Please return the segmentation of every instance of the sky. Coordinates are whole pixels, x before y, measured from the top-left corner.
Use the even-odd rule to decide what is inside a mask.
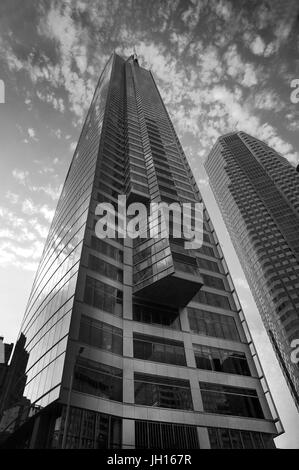
[[[75,0],[42,2],[37,0],[0,0],[0,77],[5,89],[5,103],[0,103],[0,332],[7,342],[15,342],[40,257],[61,189],[98,77],[113,50],[123,56],[130,56],[135,46],[141,66],[151,69],[189,161],[217,232],[276,404],[286,432],[275,441],[279,448],[299,448],[299,416],[286,385],[210,188],[203,162],[218,136],[233,130],[242,130],[264,141],[295,165],[299,162],[299,104],[291,102],[291,81],[299,77],[299,5],[297,0],[125,0]]]

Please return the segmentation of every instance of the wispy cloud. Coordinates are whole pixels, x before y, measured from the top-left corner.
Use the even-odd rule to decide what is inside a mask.
[[[63,185],[55,185],[47,184],[43,186],[37,185],[32,183],[29,176],[29,172],[24,170],[15,169],[11,172],[13,176],[16,180],[18,182],[24,186],[26,186],[29,191],[35,193],[39,193],[41,192],[45,194],[55,201],[57,200],[60,194]]]

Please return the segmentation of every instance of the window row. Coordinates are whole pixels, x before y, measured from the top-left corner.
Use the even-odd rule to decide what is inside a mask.
[[[231,306],[228,297],[221,295],[201,290],[194,296],[195,297],[191,300],[201,303],[213,306],[218,307],[229,310],[231,310]]]
[[[194,426],[183,425],[168,423],[153,422],[149,421],[135,420],[135,445],[136,449],[167,449],[176,450],[185,449],[199,449],[199,442],[197,432],[197,428]]]
[[[123,375],[122,369],[115,368],[110,365],[109,366],[87,359],[79,358],[75,367],[73,389],[80,392],[96,396],[103,398],[122,402],[123,392],[122,374]]]
[[[99,238],[95,236],[91,236],[91,246],[92,248],[100,253],[104,254],[104,255],[113,259],[119,262],[123,262],[123,251],[111,245]]]
[[[193,409],[192,399],[189,380],[175,379],[164,377],[135,373],[134,376],[135,403],[141,405],[167,408],[191,410]]]
[[[98,320],[82,315],[80,325],[79,336],[79,340],[82,342],[97,348],[106,350],[113,353],[117,354],[122,355],[123,351],[123,333],[122,329],[116,327]]]
[[[123,282],[123,270],[103,260],[92,255],[89,255],[88,262],[88,266],[91,270],[95,271],[100,274],[109,278],[115,280],[119,282]]]
[[[181,329],[180,326],[179,311],[176,309],[148,302],[141,301],[139,302],[136,298],[135,302],[133,299],[133,320],[136,321],[151,324],[155,324],[178,330]]]
[[[71,407],[69,416],[65,449],[104,449],[121,448],[122,440],[122,419],[117,417],[105,414],[79,408]],[[66,407],[64,407],[62,413],[56,420],[52,440],[51,447],[55,449],[62,448],[63,437],[66,413]]]
[[[251,375],[245,353],[237,351],[234,351],[208,346],[194,344],[193,346],[196,364],[197,368],[201,369],[234,374],[249,376]]]
[[[204,411],[212,413],[255,418],[263,419],[264,415],[258,398],[256,390],[238,387],[234,387],[225,385],[200,382],[200,387]]]
[[[106,284],[89,276],[86,276],[85,290],[84,295],[84,302],[95,307],[116,315],[122,317],[123,301],[123,292],[120,290],[112,286]]]
[[[188,307],[187,309],[190,328],[195,333],[207,336],[217,337],[219,338],[236,341],[240,341],[240,338],[235,320],[232,316],[228,315],[224,315],[200,309]]]
[[[258,432],[224,428],[216,428],[208,428],[208,431],[211,449],[271,449],[275,448],[274,442],[271,434],[262,433]]]
[[[137,333],[133,333],[133,345],[134,357],[139,359],[170,364],[181,365],[186,366],[186,361],[183,342],[157,337],[153,337]]]

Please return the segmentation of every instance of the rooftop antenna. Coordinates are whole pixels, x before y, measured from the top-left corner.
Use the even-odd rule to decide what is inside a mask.
[[[239,121],[237,120],[234,125],[234,132],[238,132],[238,127]]]
[[[134,51],[133,56],[134,62],[135,60],[138,64],[138,58],[136,50],[136,46],[134,44],[133,51]]]

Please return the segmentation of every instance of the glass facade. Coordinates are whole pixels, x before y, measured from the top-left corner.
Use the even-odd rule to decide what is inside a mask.
[[[190,327],[191,330],[198,334],[221,338],[234,341],[240,341],[240,338],[237,327],[234,317],[228,315],[224,315],[210,311],[190,307],[186,310],[188,311],[188,315]]]
[[[186,361],[184,347],[184,343],[174,340],[167,339],[159,337],[153,337],[136,333],[134,333],[133,341],[134,351],[134,357],[139,359],[152,361],[157,362],[163,362],[169,364],[182,365],[186,365]]]
[[[122,355],[123,349],[123,333],[122,329],[115,327],[111,325],[92,318],[87,316],[82,315],[81,318],[79,334],[79,339],[81,342],[91,346],[109,351],[116,354]]]
[[[135,387],[135,403],[141,405],[190,410],[193,408],[190,386],[189,382],[181,379],[172,379],[168,378],[135,373],[135,377],[134,381]]]
[[[122,370],[111,366],[106,365],[90,360],[80,358],[75,367],[74,380],[73,389],[80,392],[101,397],[112,400],[118,401],[122,401]]]
[[[172,230],[169,238],[151,238],[149,233],[134,239],[119,233],[113,238],[100,239],[97,235],[100,217],[96,209],[99,202],[111,203],[110,214],[118,205],[118,196],[127,196],[127,204],[142,201],[147,209],[151,202],[177,203],[179,208],[183,202],[203,203],[193,175],[151,73],[140,66],[135,56],[124,59],[113,53],[101,77],[83,128],[48,237],[22,327],[26,336],[24,354],[20,353],[23,362],[29,361],[21,375],[25,389],[25,395],[35,407],[30,419],[7,442],[11,447],[90,448],[131,448],[174,449],[211,447],[208,428],[226,424],[228,428],[249,427],[253,433],[262,431],[271,440],[281,431],[278,418],[265,397],[271,398],[209,214],[203,204],[203,231],[204,245],[199,249],[185,249],[183,236],[175,239],[173,232],[179,225],[171,212],[169,218]],[[116,228],[123,227],[126,215],[120,214],[115,218]],[[243,412],[246,407],[259,414],[258,424],[250,418],[253,411]],[[167,214],[162,210],[157,228],[167,220]],[[222,377],[225,382],[217,391],[211,389]],[[41,443],[35,436],[47,436]],[[228,410],[228,424],[223,413]],[[204,379],[207,387],[199,385]],[[237,386],[240,393],[232,393]]]
[[[157,423],[146,421],[136,420],[135,424],[136,442],[136,449],[197,449],[200,447],[195,425],[191,426],[163,423]]]
[[[205,164],[212,188],[222,213],[233,243],[243,268],[268,334],[297,407],[299,408],[299,370],[296,364],[291,362],[292,340],[299,338],[299,284],[298,280],[299,268],[299,244],[298,240],[299,226],[299,174],[288,161],[263,142],[243,132],[236,132],[220,137],[211,151]]]
[[[70,411],[70,418],[65,449],[108,449],[121,448],[121,436],[122,430],[120,418],[114,416],[88,410],[72,407]],[[60,449],[62,444],[65,421],[66,408],[64,408],[61,416],[58,417],[55,422],[52,440],[49,447],[53,449]]]
[[[200,385],[203,402],[204,410],[208,412],[247,417],[264,419],[264,416],[257,394],[256,390],[237,387],[200,382]]]
[[[242,375],[250,376],[250,371],[246,357],[245,353],[236,351],[229,350],[213,347],[194,344],[193,346],[194,350],[196,364],[197,368],[201,369],[235,374]]]
[[[112,58],[107,64],[98,84],[69,170],[63,188],[50,229],[33,285],[21,327],[21,332],[26,340],[24,348],[29,360],[23,372],[26,376],[26,384],[24,395],[31,407],[44,407],[59,397],[68,336],[84,236],[90,202],[97,159],[97,151],[100,141],[112,63]]]
[[[209,436],[210,441],[212,449],[272,449],[276,447],[273,444],[273,440],[266,434],[258,432],[235,430],[237,429],[215,428],[208,428]]]

